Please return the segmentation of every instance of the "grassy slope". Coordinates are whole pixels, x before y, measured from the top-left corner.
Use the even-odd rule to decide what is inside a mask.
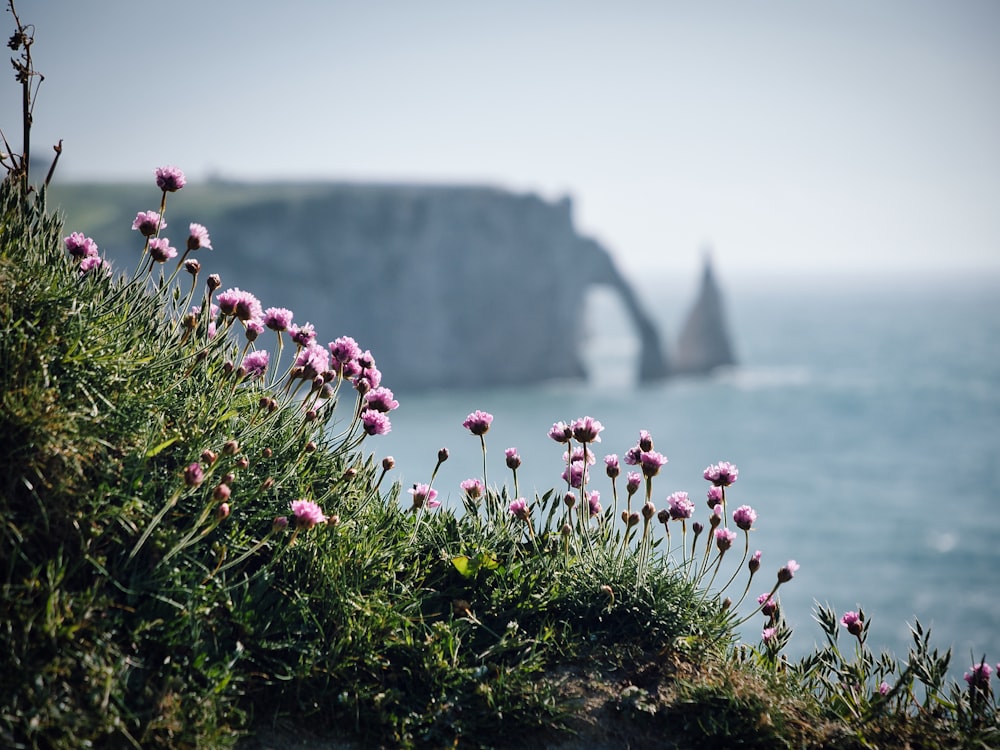
[[[379,485],[379,468],[355,419],[359,398],[350,381],[339,382],[337,398],[312,401],[314,416],[286,392],[284,372],[242,381],[227,363],[238,366],[247,344],[239,323],[212,339],[182,324],[188,290],[200,302],[205,286],[182,273],[177,290],[157,284],[159,271],[135,281],[81,273],[64,251],[59,219],[5,181],[0,194],[0,387],[1,566],[4,602],[0,738],[8,746],[227,746],[247,731],[263,729],[280,738],[307,723],[317,735],[345,737],[364,746],[541,746],[565,741],[583,746],[714,747],[735,742],[756,747],[960,747],[998,739],[994,699],[943,684],[942,658],[918,638],[908,667],[836,644],[837,618],[826,624],[832,645],[801,666],[784,665],[777,646],[731,650],[730,627],[715,595],[706,596],[654,548],[633,542],[622,551],[622,528],[609,512],[603,528],[568,517],[559,492],[532,506],[532,534],[505,509],[511,497],[492,495],[462,515],[409,507],[409,496]],[[273,524],[299,497],[317,501],[332,522],[298,531]],[[185,483],[184,470],[196,462],[207,476],[201,484]],[[220,515],[219,485],[229,488],[228,515]],[[883,677],[893,685],[885,700],[874,692]]]

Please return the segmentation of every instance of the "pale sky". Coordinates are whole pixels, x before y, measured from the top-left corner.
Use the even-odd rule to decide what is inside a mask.
[[[654,268],[695,273],[703,244],[710,243],[721,274],[981,271],[1000,275],[1000,3],[993,0],[705,0],[649,2],[416,0],[354,3],[337,0],[175,0],[19,1],[21,20],[36,23],[35,66],[47,77],[39,91],[33,145],[40,156],[62,137],[65,149],[56,179],[147,181],[158,165],[175,164],[192,180],[289,178],[490,184],[553,198],[571,194],[579,229],[603,241],[632,275]],[[9,71],[0,84],[0,125],[13,144],[20,144],[18,89]]]

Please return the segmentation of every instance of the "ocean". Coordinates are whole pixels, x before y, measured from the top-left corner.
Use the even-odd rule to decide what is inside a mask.
[[[552,423],[590,415],[605,425],[597,454],[624,454],[645,428],[669,462],[654,481],[653,501],[660,509],[671,492],[685,489],[696,502],[696,518],[706,516],[704,467],[725,460],[739,467],[739,479],[727,492],[729,509],[749,503],[758,513],[750,549],[761,549],[763,566],[751,594],[766,592],[777,568],[794,558],[801,566],[793,581],[781,588],[781,603],[794,633],[785,653],[798,659],[824,640],[812,616],[817,601],[843,611],[862,608],[871,624],[869,646],[904,657],[912,642],[909,627],[916,619],[932,630],[936,647],[954,649],[952,672],[959,677],[973,660],[1000,661],[1000,520],[997,476],[1000,471],[1000,277],[917,279],[741,279],[718,275],[739,366],[704,378],[682,378],[640,387],[635,381],[637,342],[616,299],[596,290],[585,307],[589,381],[477,390],[399,393],[391,434],[366,442],[366,449],[397,460],[390,477],[408,485],[429,480],[440,446],[451,452],[434,483],[444,501],[459,508],[459,481],[483,475],[480,445],[461,425],[467,413],[480,408],[495,415],[487,440],[488,483],[510,483],[503,450],[515,446],[524,461],[518,475],[522,495],[562,486],[562,447],[546,437]],[[695,291],[652,276],[636,286],[668,342],[673,342]],[[590,484],[610,503],[610,485],[599,462]],[[762,616],[743,627],[743,638],[756,643],[764,623]],[[743,553],[740,536],[730,555]],[[384,373],[384,385],[392,387],[392,373]]]

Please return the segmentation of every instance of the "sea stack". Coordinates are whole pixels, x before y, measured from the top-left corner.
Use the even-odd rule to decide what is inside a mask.
[[[706,374],[717,368],[736,364],[726,324],[721,294],[714,276],[710,256],[706,252],[701,286],[697,300],[688,315],[681,330],[676,352],[672,362],[672,373],[677,374]]]

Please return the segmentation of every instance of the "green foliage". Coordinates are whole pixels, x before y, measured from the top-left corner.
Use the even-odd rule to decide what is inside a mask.
[[[336,377],[322,394],[315,386],[302,398],[291,370],[281,375],[276,361],[263,378],[243,378],[238,364],[249,349],[238,320],[222,315],[211,338],[206,315],[188,316],[192,299],[207,310],[210,292],[141,260],[133,276],[113,275],[100,266],[85,271],[64,252],[60,221],[45,211],[45,193],[28,195],[10,179],[2,184],[3,253],[0,257],[0,357],[4,404],[0,420],[3,537],[0,552],[6,603],[1,735],[14,746],[74,747],[86,743],[141,746],[228,745],[255,721],[308,716],[315,723],[395,745],[438,744],[492,729],[526,732],[555,721],[563,710],[539,676],[555,663],[616,641],[660,649],[683,637],[720,652],[729,641],[728,624],[714,599],[702,601],[693,584],[661,567],[637,586],[637,554],[622,554],[617,541],[569,549],[551,527],[526,540],[522,523],[506,512],[506,491],[487,494],[491,515],[399,508],[398,487],[382,491],[376,461],[363,453],[359,393]],[[330,520],[313,528],[277,523],[298,497],[316,501]],[[559,503],[550,492],[536,502],[554,520]]]

